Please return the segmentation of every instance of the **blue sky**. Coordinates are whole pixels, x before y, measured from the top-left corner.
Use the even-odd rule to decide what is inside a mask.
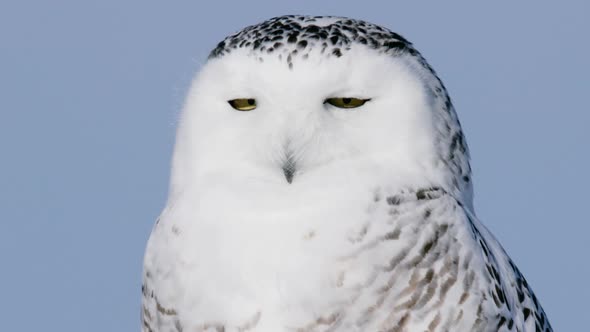
[[[472,152],[476,211],[521,268],[543,304],[556,330],[575,331],[586,325],[587,300],[590,296],[590,223],[587,206],[590,167],[588,93],[590,48],[588,41],[590,5],[583,1],[550,2],[526,1],[485,4],[463,1],[440,4],[357,1],[289,2],[267,1],[228,2],[219,0],[205,5],[188,1],[169,2],[104,0],[99,2],[61,1],[5,1],[0,4],[0,205],[3,220],[0,235],[0,269],[2,331],[139,331],[140,282],[143,252],[151,227],[166,200],[170,158],[178,114],[191,79],[211,49],[223,36],[270,17],[290,13],[344,15],[386,26],[411,40],[439,73],[451,94]]]

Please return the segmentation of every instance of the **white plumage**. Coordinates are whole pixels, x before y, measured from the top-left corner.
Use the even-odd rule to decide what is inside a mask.
[[[474,216],[468,151],[455,111],[440,80],[408,40],[390,31],[362,21],[333,17],[283,16],[247,28],[221,42],[195,80],[187,98],[177,137],[168,203],[155,226],[147,246],[144,267],[142,315],[144,331],[552,331],[547,318],[527,283],[495,239]],[[231,101],[248,101],[255,109],[240,112]],[[363,101],[362,107],[346,108],[350,102]]]

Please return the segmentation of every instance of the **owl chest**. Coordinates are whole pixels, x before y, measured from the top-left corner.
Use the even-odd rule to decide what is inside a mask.
[[[421,293],[423,302],[434,302],[432,293],[459,276],[453,264],[442,259],[451,251],[458,252],[447,233],[450,226],[424,219],[429,208],[425,206],[407,206],[394,210],[386,202],[367,195],[364,200],[353,204],[342,197],[331,201],[316,201],[314,205],[308,200],[268,204],[261,202],[237,202],[224,209],[201,210],[201,219],[183,234],[186,245],[178,254],[191,269],[182,279],[191,298],[205,298],[209,300],[192,307],[191,310],[202,311],[227,312],[230,307],[248,308],[242,312],[272,311],[284,321],[313,320],[318,313],[328,316],[344,310],[357,317],[367,315],[367,309],[380,303],[381,314]],[[438,277],[434,291],[431,281]]]

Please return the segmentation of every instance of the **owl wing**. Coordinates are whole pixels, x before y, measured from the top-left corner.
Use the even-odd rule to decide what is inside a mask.
[[[174,275],[172,271],[175,267],[175,261],[173,257],[169,257],[166,244],[170,237],[166,232],[167,229],[160,227],[160,217],[155,224],[146,248],[144,262],[144,268],[142,282],[142,301],[141,316],[142,332],[172,332],[182,331],[176,309],[170,304],[176,302],[171,300],[178,297],[178,289],[170,289],[169,285],[174,283],[171,279]]]
[[[441,188],[426,188],[385,195],[385,199],[375,203],[386,208],[386,213],[377,214],[369,228],[379,228],[378,232],[363,231],[364,237],[351,257],[358,263],[369,262],[374,266],[374,273],[360,283],[354,303],[337,311],[341,318],[340,327],[355,327],[365,331],[500,331],[504,332],[553,331],[534,294],[522,275],[494,237],[489,232],[461,202]]]
[[[472,228],[472,232],[475,240],[479,244],[484,260],[489,282],[490,295],[487,299],[491,307],[496,306],[499,314],[498,330],[504,327],[509,331],[553,331],[544,311],[531,288],[522,274],[490,231],[469,211],[465,210],[466,215]]]

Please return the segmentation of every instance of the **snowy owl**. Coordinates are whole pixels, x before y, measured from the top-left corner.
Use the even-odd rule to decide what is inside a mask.
[[[431,67],[407,39],[384,28],[363,21],[337,17],[281,16],[247,28],[219,42],[191,86],[180,121],[172,164],[170,191],[167,205],[154,227],[146,248],[142,292],[142,331],[218,331],[553,331],[542,307],[521,273],[496,240],[475,216],[472,201],[472,179],[467,144],[447,91]]]

